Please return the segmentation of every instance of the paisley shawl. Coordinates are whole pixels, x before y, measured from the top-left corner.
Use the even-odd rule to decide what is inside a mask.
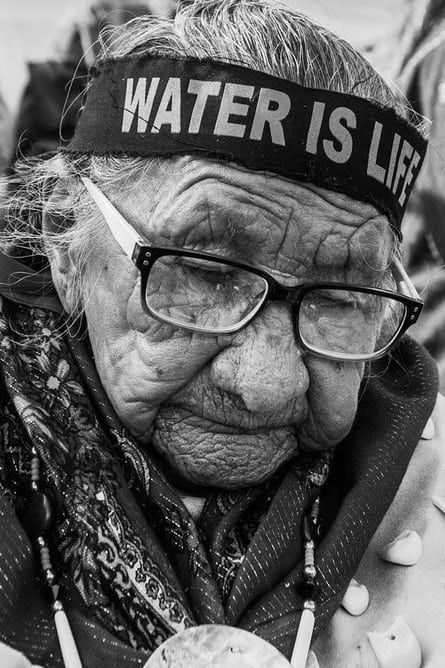
[[[0,539],[6,547],[0,558],[0,570],[11,591],[6,598],[0,585],[0,639],[25,652],[33,661],[49,666],[61,666],[48,603],[43,598],[32,565],[32,551],[12,512],[29,488],[30,452],[33,444],[41,457],[43,481],[55,507],[56,525],[51,537],[54,556],[65,590],[64,597],[85,666],[138,665],[168,636],[197,623],[227,623],[254,631],[289,656],[303,603],[298,587],[302,570],[301,519],[310,499],[311,485],[323,483],[329,470],[329,454],[306,455],[287,464],[263,485],[228,493],[210,489],[200,521],[196,524],[146,448],[137,443],[119,422],[98,379],[86,338],[69,337],[62,314],[3,298],[0,314],[0,363],[2,387],[0,409],[0,472],[2,489],[0,513]],[[420,346],[406,338],[400,347],[398,358],[375,365],[373,377],[365,383],[354,429],[338,448],[322,498],[321,513],[324,537],[318,551],[320,595],[316,629],[318,635],[330,619],[372,535],[393,498],[435,400],[437,381],[433,363]],[[20,540],[14,565],[7,548]],[[9,569],[23,578],[7,576]]]

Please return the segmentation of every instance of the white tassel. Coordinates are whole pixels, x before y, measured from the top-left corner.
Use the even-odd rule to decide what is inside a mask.
[[[293,668],[305,668],[308,656],[313,633],[315,619],[313,611],[311,609],[305,608],[302,613],[299,625],[290,663]],[[311,602],[306,602],[305,605],[306,605]]]
[[[54,616],[56,629],[65,668],[82,668],[82,665],[69,622],[67,617],[63,609],[63,604],[57,600],[53,604]]]

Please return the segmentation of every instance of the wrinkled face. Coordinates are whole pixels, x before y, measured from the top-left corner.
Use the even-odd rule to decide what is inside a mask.
[[[89,332],[97,368],[106,391],[121,420],[136,437],[156,451],[181,478],[198,484],[232,488],[258,483],[270,476],[280,465],[304,450],[332,448],[349,432],[355,416],[363,363],[329,361],[301,351],[296,344],[288,305],[274,302],[243,330],[231,335],[205,335],[175,328],[152,319],[141,307],[139,272],[121,250],[103,222],[103,238],[85,275],[84,298]],[[389,263],[390,235],[386,220],[370,206],[344,195],[293,182],[275,176],[250,172],[238,166],[182,157],[170,163],[153,175],[128,184],[118,193],[102,188],[109,198],[148,243],[210,252],[263,268],[286,285],[325,280],[374,285],[381,284]]]

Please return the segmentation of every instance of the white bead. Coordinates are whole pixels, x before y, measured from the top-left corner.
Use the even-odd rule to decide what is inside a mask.
[[[403,617],[398,617],[393,624],[387,631],[381,632],[370,632],[366,634],[373,649],[381,668],[421,668],[422,662],[422,658],[420,646],[416,637]]]
[[[383,546],[379,551],[379,556],[384,560],[398,565],[409,566],[415,565],[420,559],[422,552],[422,542],[418,533],[411,530],[405,530],[391,542]]]
[[[341,605],[348,613],[354,616],[358,616],[364,613],[368,607],[369,603],[369,593],[365,585],[359,583],[354,579],[352,579],[346,591]]]
[[[426,440],[430,440],[434,438],[435,433],[435,429],[434,424],[431,418],[430,418],[427,423],[425,427],[421,436],[422,439]]]
[[[432,500],[433,504],[441,511],[445,514],[445,497],[436,495],[435,494],[432,498]]]

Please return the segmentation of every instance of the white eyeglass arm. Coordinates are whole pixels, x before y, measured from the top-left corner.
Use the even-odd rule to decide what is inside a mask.
[[[404,268],[401,262],[396,257],[394,260],[394,264],[398,271],[402,279],[402,280],[399,284],[402,291],[406,293],[406,295],[414,298],[419,300],[421,299],[416,289]]]
[[[133,253],[136,244],[141,245],[145,245],[142,239],[138,234],[113,205],[97,186],[87,177],[80,177],[87,190],[101,212],[109,228],[117,242],[129,258],[133,260]]]

